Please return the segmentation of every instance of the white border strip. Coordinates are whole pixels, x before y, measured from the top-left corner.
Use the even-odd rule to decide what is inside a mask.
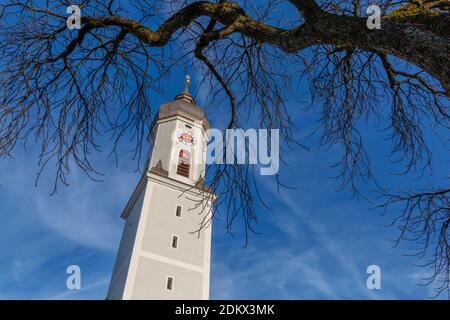
[[[203,273],[204,269],[201,267],[169,258],[152,253],[142,250],[141,249],[140,254],[141,256],[161,262],[174,265],[180,267],[194,271]]]

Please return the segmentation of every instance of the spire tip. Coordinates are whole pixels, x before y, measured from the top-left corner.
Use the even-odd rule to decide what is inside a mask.
[[[194,100],[190,94],[189,90],[189,86],[191,79],[189,75],[186,75],[185,78],[185,87],[182,93],[177,96],[176,97],[177,100],[184,100],[188,102],[193,104],[195,103]]]

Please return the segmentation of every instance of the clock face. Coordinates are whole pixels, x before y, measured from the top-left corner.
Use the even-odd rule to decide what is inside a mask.
[[[177,133],[177,137],[178,141],[182,142],[183,144],[191,146],[195,145],[196,141],[196,138],[192,136],[192,134],[187,131],[178,131]]]

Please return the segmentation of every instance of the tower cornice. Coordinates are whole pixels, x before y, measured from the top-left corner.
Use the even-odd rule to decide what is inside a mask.
[[[211,200],[214,201],[217,199],[217,195],[213,194],[211,190],[203,184],[198,182],[194,185],[192,185],[170,178],[167,173],[165,173],[155,167],[142,175],[122,213],[121,218],[126,220],[131,210],[138,199],[140,194],[146,186],[149,181],[156,181],[164,185],[177,189],[181,192],[186,193],[192,196],[199,197],[204,197],[205,193],[211,195]]]

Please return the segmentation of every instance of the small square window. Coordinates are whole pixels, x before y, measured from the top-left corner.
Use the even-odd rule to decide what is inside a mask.
[[[167,280],[166,289],[170,291],[173,291],[174,278],[172,277],[167,277]]]
[[[178,248],[178,237],[174,235],[172,237],[172,248]]]
[[[180,219],[182,214],[181,211],[182,210],[181,206],[177,206],[176,209],[176,217],[180,217]]]

